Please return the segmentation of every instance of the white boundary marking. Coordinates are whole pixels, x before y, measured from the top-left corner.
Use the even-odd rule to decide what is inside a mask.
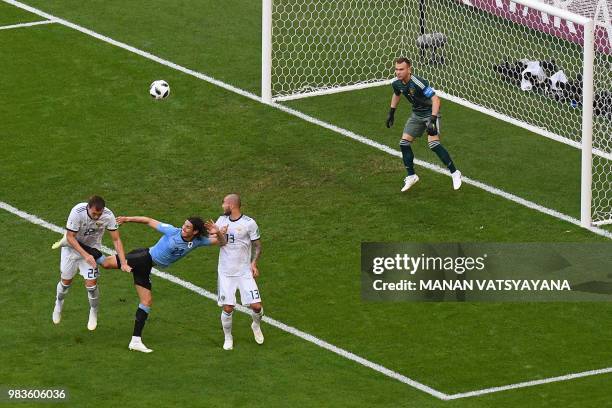
[[[610,367],[548,378],[489,388],[454,394],[446,394],[422,383],[416,381],[401,374],[318,338],[312,335],[267,316],[263,316],[263,321],[279,329],[357,363],[442,400],[450,400],[477,396],[486,394],[568,380],[601,374],[612,373],[612,367]],[[0,200],[0,208],[27,221],[45,228],[57,233],[63,234],[66,230],[36,216],[20,210]],[[217,302],[217,295],[203,288],[168,273],[153,268],[152,273],[161,278],[172,282],[213,301]],[[236,309],[249,315],[249,309],[241,305],[236,305]],[[115,252],[107,247],[101,247],[105,252],[111,254]]]
[[[261,103],[267,103],[259,96],[231,85],[199,72],[187,68],[152,54],[98,33],[25,4],[14,0],[2,0],[4,2],[38,15],[83,33],[171,68],[218,86],[229,91]],[[289,107],[276,103],[269,103],[268,105],[313,124],[317,125],[397,157],[401,157],[401,152],[350,131],[318,119]],[[578,219],[504,191],[468,177],[463,177],[464,183],[471,185],[508,200],[580,227],[581,223]],[[428,162],[416,159],[415,164],[441,174],[450,176],[448,170]],[[598,235],[612,239],[612,232],[595,226],[585,228]]]
[[[42,20],[44,21],[39,21],[26,23],[22,23],[4,26],[0,26],[0,30],[5,30],[17,28],[28,27],[39,25],[50,24],[57,22],[53,20]]]
[[[449,395],[441,392],[347,351],[264,315],[264,321],[280,329],[381,373],[443,400],[457,399],[513,389],[584,377],[612,372],[612,367],[544,379],[525,382]],[[265,103],[259,96],[193,70],[186,68],[142,50],[118,41],[25,4],[12,0],[1,0],[7,3],[58,23],[166,66],[198,78],[225,89],[261,103]],[[320,126],[395,156],[401,157],[401,153],[384,145],[350,131],[325,122],[283,105],[270,102],[270,106],[309,122]],[[464,182],[527,207],[579,226],[579,220],[483,183],[465,177]],[[64,229],[18,209],[0,201],[1,208],[33,223],[63,234]],[[154,274],[216,301],[215,295],[191,283],[161,271],[154,270]],[[436,165],[416,159],[416,164],[438,173],[448,175],[448,171]],[[612,232],[590,226],[589,230],[596,234],[612,239]],[[240,306],[236,308],[245,314],[249,310]]]
[[[592,370],[578,373],[574,373],[561,376],[529,381],[503,386],[489,388],[467,392],[448,395],[446,399],[450,400],[471,397],[503,391],[534,386],[555,382],[563,381],[590,376],[603,374],[612,373],[612,367],[607,367],[607,368]]]

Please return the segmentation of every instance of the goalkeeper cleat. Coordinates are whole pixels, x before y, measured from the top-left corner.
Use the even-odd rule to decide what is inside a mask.
[[[92,331],[96,329],[97,325],[97,309],[93,308],[90,308],[89,318],[87,326],[88,330]]]
[[[61,247],[64,247],[69,246],[66,236],[66,233],[64,233],[63,237],[59,240],[52,244],[51,248],[53,249],[57,249]]]
[[[419,177],[415,174],[410,176],[405,177],[403,189],[402,187],[401,192],[404,192],[411,188],[415,183],[419,181]]]
[[[264,342],[264,338],[260,325],[253,322],[251,325],[252,330],[254,335],[254,338],[257,344],[263,344]]]
[[[153,350],[148,348],[143,344],[141,339],[138,336],[137,338],[133,337],[128,346],[129,350],[137,351],[145,353],[149,353],[153,352]]]
[[[462,183],[462,173],[458,170],[457,170],[451,174],[453,184],[453,188],[454,190],[458,190],[461,187]]]
[[[59,324],[61,321],[61,316],[63,305],[63,299],[62,301],[56,300],[55,305],[52,316],[52,320],[54,324]]]
[[[232,350],[233,348],[233,337],[230,335],[226,335],[225,338],[223,346],[224,351],[225,350]]]

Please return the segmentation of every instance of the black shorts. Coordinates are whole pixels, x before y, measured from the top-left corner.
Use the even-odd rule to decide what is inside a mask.
[[[154,265],[148,248],[140,248],[132,251],[125,255],[128,264],[132,269],[132,273],[134,284],[151,290],[152,286],[150,278],[151,271]],[[118,255],[116,257],[117,261],[117,265],[121,265]]]

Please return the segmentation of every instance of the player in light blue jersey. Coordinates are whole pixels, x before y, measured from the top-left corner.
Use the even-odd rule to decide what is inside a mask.
[[[141,338],[143,329],[153,301],[150,276],[152,268],[156,266],[166,267],[179,260],[198,247],[214,245],[225,245],[225,230],[218,228],[212,220],[205,222],[199,217],[188,218],[180,228],[156,220],[148,217],[131,217],[121,216],[117,218],[117,224],[134,223],[145,224],[164,235],[152,247],[136,249],[126,255],[127,264],[131,267],[135,286],[140,301],[136,314],[133,335],[129,345],[129,349],[148,353],[152,351],[143,344]],[[102,267],[109,269],[119,269],[121,263],[118,257],[113,257],[100,258]]]

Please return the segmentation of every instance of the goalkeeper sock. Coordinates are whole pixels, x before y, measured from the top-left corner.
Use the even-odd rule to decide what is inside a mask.
[[[447,167],[452,174],[457,170],[447,150],[443,147],[439,141],[435,140],[428,143],[430,148],[440,159]]]
[[[415,174],[413,160],[414,162],[414,154],[410,146],[411,142],[405,139],[401,139],[400,143],[400,147],[402,154],[403,161],[409,177],[410,176]]]
[[[222,311],[221,316],[221,320],[223,331],[226,336],[231,336],[232,328],[232,318],[233,312],[228,313],[223,310]]]
[[[135,317],[135,322],[134,327],[133,336],[141,337],[142,333],[144,327],[150,311],[150,307],[148,307],[142,304],[139,304]]]

